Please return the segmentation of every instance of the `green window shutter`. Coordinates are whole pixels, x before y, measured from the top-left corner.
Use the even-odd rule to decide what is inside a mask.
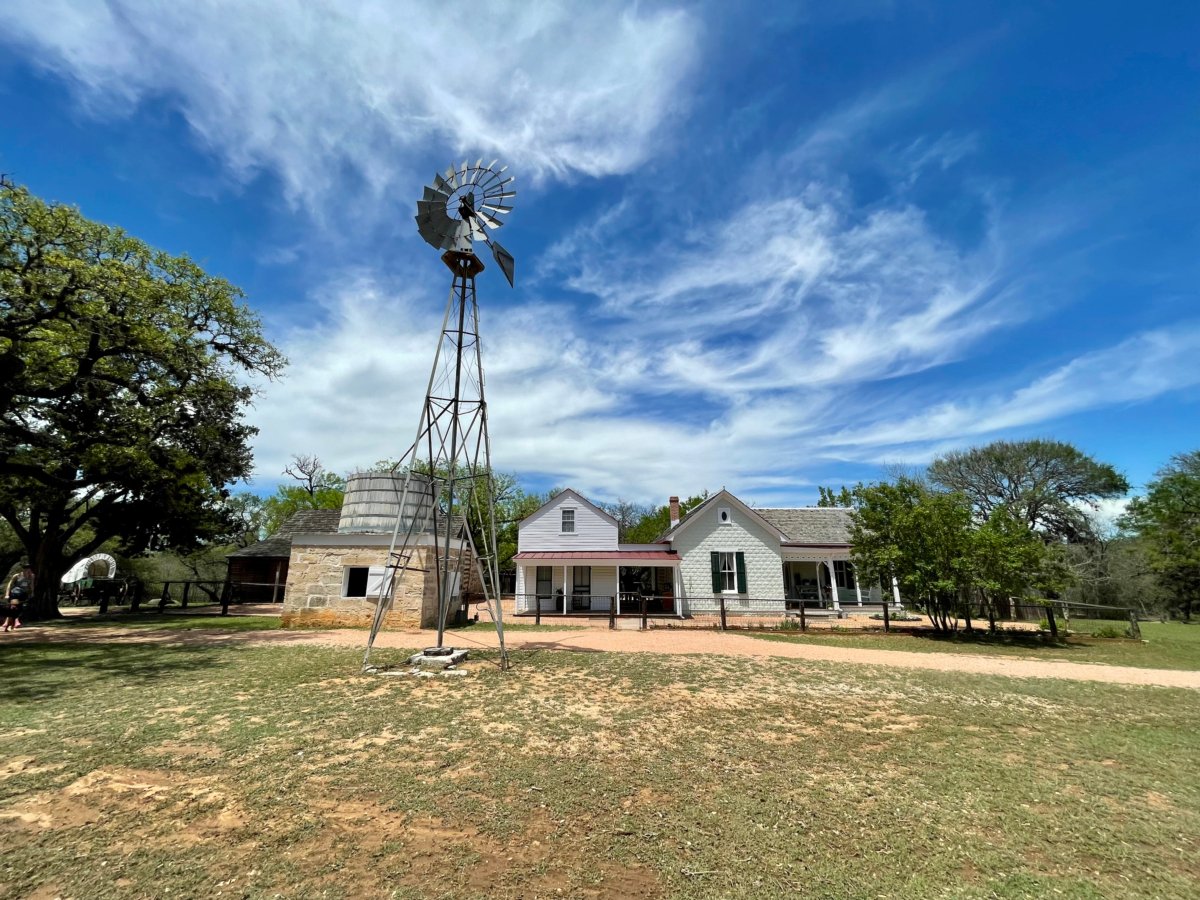
[[[711,560],[712,588],[714,593],[719,593],[723,590],[722,577],[720,566],[720,561],[718,552],[711,552],[710,556]]]
[[[737,589],[738,593],[743,594],[747,593],[747,583],[745,561],[744,553],[739,551],[735,555]]]

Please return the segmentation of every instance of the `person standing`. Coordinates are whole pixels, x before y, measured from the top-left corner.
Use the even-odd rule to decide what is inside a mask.
[[[21,627],[19,616],[22,604],[32,597],[35,580],[35,572],[29,564],[25,563],[20,571],[13,575],[8,584],[5,593],[7,606],[6,615],[3,625],[4,632]]]

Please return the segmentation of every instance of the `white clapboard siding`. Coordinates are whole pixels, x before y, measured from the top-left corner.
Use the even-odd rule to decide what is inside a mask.
[[[566,490],[555,497],[519,525],[518,540],[518,551],[617,551],[617,526],[614,520],[599,511],[574,491]],[[573,509],[575,514],[575,530],[571,533],[562,533],[562,512],[564,508]]]

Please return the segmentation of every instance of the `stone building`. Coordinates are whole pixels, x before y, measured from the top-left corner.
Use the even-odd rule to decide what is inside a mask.
[[[277,602],[284,598],[288,576],[292,537],[298,533],[332,533],[337,531],[341,514],[340,509],[304,509],[296,512],[285,521],[275,533],[256,543],[227,555],[228,578],[236,602]]]
[[[386,563],[392,533],[339,533],[298,534],[292,535],[286,594],[282,616],[282,625],[306,627],[368,626],[372,620],[381,584],[386,574]],[[406,572],[396,588],[393,605],[385,620],[387,626],[416,627],[437,627],[437,572],[432,533],[419,534]],[[461,539],[450,549],[453,565],[466,568],[468,577],[458,593],[465,601],[478,592],[478,580],[474,574],[469,550]]]
[[[405,511],[400,525],[402,538],[411,521],[424,522],[430,519],[430,499],[436,492],[428,480],[414,475],[406,493],[403,475],[371,472],[355,474],[348,479],[345,499],[335,527],[292,532],[289,537],[287,574],[282,623],[291,627],[369,626],[388,570],[388,554],[403,496]],[[438,564],[433,533],[427,530],[414,536],[403,576],[399,579],[385,625],[436,627]],[[451,567],[456,573],[451,593],[463,602],[478,598],[480,586],[461,518],[452,520]],[[462,604],[452,604],[451,621]]]

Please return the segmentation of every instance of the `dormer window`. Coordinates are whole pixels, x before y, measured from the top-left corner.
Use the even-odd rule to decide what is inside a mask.
[[[562,533],[575,533],[575,509],[563,509],[561,512],[561,529]]]

